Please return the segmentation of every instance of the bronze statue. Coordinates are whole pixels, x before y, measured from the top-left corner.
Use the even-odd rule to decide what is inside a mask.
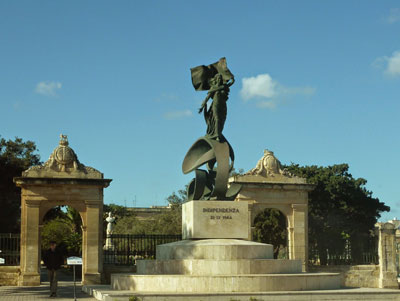
[[[207,126],[206,135],[198,139],[191,147],[186,155],[182,167],[182,171],[186,174],[194,170],[196,177],[190,184],[188,188],[188,200],[226,200],[233,199],[240,190],[240,186],[233,184],[228,188],[228,182],[229,172],[233,169],[234,155],[233,149],[222,133],[225,124],[227,113],[227,107],[226,103],[228,99],[230,86],[234,83],[234,76],[227,67],[225,58],[221,58],[218,62],[207,66],[202,65],[191,69],[192,81],[194,88],[198,91],[209,91],[199,110],[199,114],[204,110],[204,116]],[[208,171],[197,168],[205,164]],[[207,110],[207,103],[211,97],[212,103]]]
[[[204,109],[204,117],[206,121],[207,127],[207,136],[218,141],[222,141],[222,133],[224,126],[226,118],[227,112],[227,107],[226,103],[228,100],[229,92],[229,88],[234,82],[234,76],[228,83],[224,83],[221,73],[217,73],[210,81],[210,89],[208,93],[199,110],[200,114]],[[212,98],[212,103],[209,109],[206,108],[207,103],[210,98]]]
[[[227,67],[226,60],[225,58],[221,58],[218,62],[207,66],[202,65],[191,69],[192,81],[194,88],[198,91],[203,91],[208,90],[208,93],[199,110],[200,114],[204,109],[204,116],[207,126],[207,132],[206,136],[212,139],[215,139],[219,141],[223,141],[222,131],[225,123],[227,112],[227,108],[226,104],[229,94],[229,88],[234,82],[234,76]],[[205,108],[210,97],[213,101],[209,109]]]

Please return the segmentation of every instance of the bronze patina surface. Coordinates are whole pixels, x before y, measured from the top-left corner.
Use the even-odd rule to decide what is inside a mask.
[[[234,164],[234,152],[232,147],[222,133],[225,123],[227,115],[227,103],[229,95],[229,88],[234,82],[234,76],[227,67],[226,58],[221,58],[218,62],[206,66],[202,65],[191,69],[192,83],[196,91],[208,91],[207,95],[199,109],[199,113],[204,112],[204,116],[207,126],[206,136],[201,137],[191,146],[184,159],[182,166],[182,170],[184,174],[195,171],[195,179],[193,179],[188,188],[188,200],[226,200],[233,199],[240,190],[240,186],[235,184],[228,187],[228,178]],[[202,164],[206,166],[207,170],[199,169]],[[212,99],[211,105],[207,108],[207,102]]]

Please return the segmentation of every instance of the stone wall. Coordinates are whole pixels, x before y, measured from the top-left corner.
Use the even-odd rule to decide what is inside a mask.
[[[0,266],[0,286],[17,286],[20,273],[20,267],[18,266]]]
[[[379,265],[357,265],[353,266],[347,265],[340,265],[336,266],[309,266],[309,272],[339,273],[341,274],[341,285],[347,287],[356,287],[375,288],[379,288],[379,277],[380,273],[379,269]]]

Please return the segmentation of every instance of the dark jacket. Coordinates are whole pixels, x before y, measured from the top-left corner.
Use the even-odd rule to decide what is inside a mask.
[[[44,263],[49,270],[55,270],[59,269],[62,264],[64,263],[64,259],[62,254],[61,254],[57,248],[53,251],[50,249],[47,250],[44,255],[43,259]]]

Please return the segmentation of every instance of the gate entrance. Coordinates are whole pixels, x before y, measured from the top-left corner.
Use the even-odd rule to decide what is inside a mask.
[[[274,209],[278,210],[286,216],[287,221],[288,247],[289,259],[301,259],[303,266],[303,271],[307,271],[308,261],[308,192],[314,190],[314,185],[306,183],[306,179],[292,175],[285,170],[283,170],[280,162],[271,151],[265,150],[264,155],[258,162],[256,167],[243,175],[238,175],[231,178],[230,182],[242,185],[242,189],[236,198],[237,201],[247,201],[249,205],[249,217],[251,230],[254,230],[254,222],[257,215],[267,209]],[[249,241],[252,237],[252,233],[249,233]]]
[[[109,186],[111,179],[104,179],[103,174],[95,169],[84,165],[80,163],[74,151],[68,145],[68,137],[62,134],[59,145],[53,152],[47,162],[40,166],[35,166],[23,172],[21,177],[14,178],[15,184],[21,188],[21,242],[20,265],[21,274],[18,282],[19,286],[27,286],[40,285],[40,234],[43,217],[49,209],[59,205],[69,205],[78,211],[82,219],[82,255],[83,263],[82,284],[93,284],[100,283],[103,268],[102,247],[102,233],[103,189]]]

